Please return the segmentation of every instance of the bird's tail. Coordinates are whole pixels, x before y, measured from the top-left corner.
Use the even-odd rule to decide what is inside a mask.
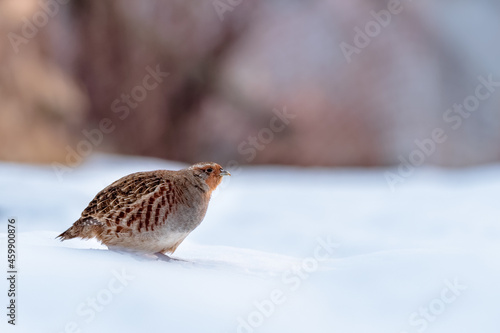
[[[74,226],[72,226],[69,228],[58,236],[57,235],[56,239],[58,238],[62,241],[74,238],[78,236],[78,232],[76,232]]]
[[[79,237],[85,239],[92,238],[96,236],[101,231],[102,227],[101,223],[95,219],[91,218],[92,219],[86,219],[84,220],[80,219],[77,221],[69,228],[58,236],[57,235],[56,240],[58,238],[62,241]]]

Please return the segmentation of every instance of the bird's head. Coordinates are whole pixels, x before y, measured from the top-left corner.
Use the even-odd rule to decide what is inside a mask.
[[[231,174],[227,171],[222,168],[219,164],[212,162],[202,162],[194,165],[188,168],[192,173],[195,177],[204,181],[211,191],[215,190],[217,186],[221,183],[223,176],[230,176]]]

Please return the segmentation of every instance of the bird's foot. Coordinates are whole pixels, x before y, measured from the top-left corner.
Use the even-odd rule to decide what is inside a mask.
[[[177,261],[185,262],[185,260],[178,259],[172,258],[169,256],[164,254],[164,253],[159,252],[155,253],[157,260],[166,261],[166,262]]]

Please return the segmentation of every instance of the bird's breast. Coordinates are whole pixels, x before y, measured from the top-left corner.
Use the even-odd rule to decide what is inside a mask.
[[[208,201],[201,198],[190,198],[178,203],[172,213],[166,216],[164,223],[165,227],[174,232],[178,232],[182,233],[186,232],[190,232],[196,228],[202,221],[205,216],[208,206]]]

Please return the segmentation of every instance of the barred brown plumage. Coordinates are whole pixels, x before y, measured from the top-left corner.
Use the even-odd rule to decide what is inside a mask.
[[[221,182],[223,176],[231,174],[216,163],[209,162],[196,164],[188,168],[177,171],[162,170],[134,173],[117,180],[98,193],[81,214],[80,218],[68,229],[57,237],[63,240],[79,237],[83,239],[96,238],[103,244],[112,249],[149,254],[155,254],[161,259],[170,258],[164,253],[173,253],[186,236],[200,224],[205,215],[212,192]]]

